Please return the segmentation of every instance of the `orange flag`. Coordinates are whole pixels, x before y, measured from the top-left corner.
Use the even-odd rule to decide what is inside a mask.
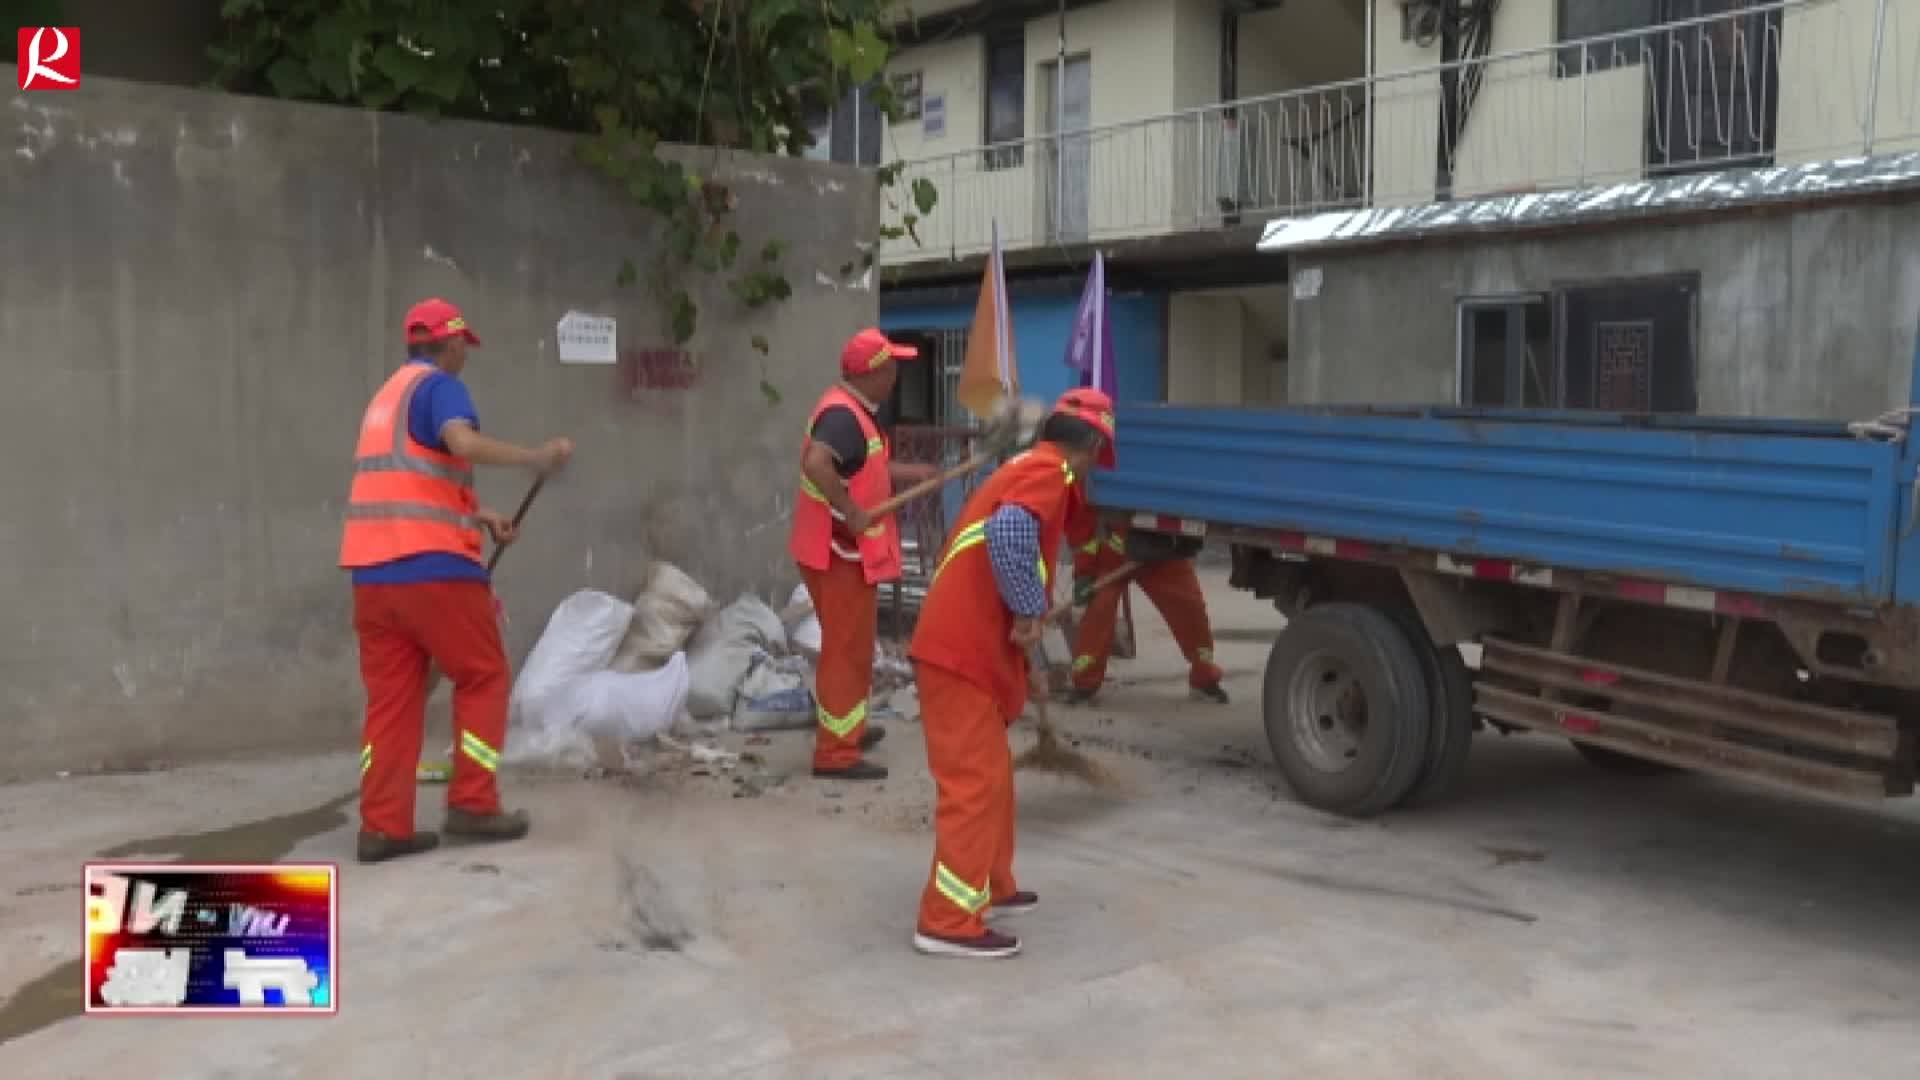
[[[1020,386],[1013,344],[1002,253],[996,219],[992,229],[992,247],[985,271],[956,392],[959,402],[976,418],[984,419],[991,415],[1001,399],[1016,395]]]

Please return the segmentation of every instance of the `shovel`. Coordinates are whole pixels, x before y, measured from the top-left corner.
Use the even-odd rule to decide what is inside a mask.
[[[1045,413],[1044,406],[1034,399],[1005,399],[981,429],[978,448],[969,459],[882,501],[867,510],[869,520],[877,520],[930,493],[989,464],[1006,451],[1031,442]]]
[[[1037,738],[1035,744],[1015,760],[1015,769],[1039,771],[1081,780],[1095,787],[1112,788],[1119,786],[1113,775],[1097,761],[1061,742],[1051,721],[1047,693],[1041,692],[1029,694],[1036,713]],[[1095,594],[1129,577],[1141,567],[1137,562],[1128,562],[1096,580],[1092,589]],[[1070,598],[1047,613],[1046,620],[1058,619],[1072,609]]]

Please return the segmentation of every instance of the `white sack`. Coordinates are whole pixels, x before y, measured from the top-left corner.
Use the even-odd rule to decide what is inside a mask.
[[[610,672],[606,667],[631,622],[634,607],[606,593],[582,589],[566,599],[555,610],[524,666],[511,696],[511,719],[505,756],[508,761],[583,766],[596,761],[595,737],[616,741],[647,739],[666,730],[680,713],[687,695],[688,676],[685,655],[674,654],[657,670],[633,673]]]
[[[736,694],[758,656],[779,655],[786,653],[786,633],[777,613],[757,597],[745,594],[702,625],[687,647],[690,681],[687,707],[692,716],[701,719],[728,715],[733,709]]]
[[[822,636],[820,623],[805,585],[801,584],[795,588],[789,603],[789,609],[797,609],[805,612],[787,627],[789,641],[792,648],[817,657],[821,648]]]
[[[803,659],[797,657],[773,658],[762,655],[756,659],[739,688],[732,712],[732,728],[737,731],[797,730],[812,728],[816,722],[813,695],[810,688],[811,670]]]
[[[611,664],[615,672],[637,672],[659,667],[672,655],[683,650],[693,633],[707,617],[711,609],[711,601],[705,589],[672,564],[655,561],[633,606],[633,616]]]

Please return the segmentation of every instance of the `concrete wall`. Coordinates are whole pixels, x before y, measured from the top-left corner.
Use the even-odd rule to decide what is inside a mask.
[[[546,490],[499,576],[515,654],[524,654],[558,600],[581,586],[632,593],[651,555],[678,562],[721,596],[792,584],[784,549],[796,437],[848,333],[876,319],[876,294],[830,280],[877,226],[872,176],[832,165],[695,155],[698,166],[737,186],[745,251],[783,239],[794,298],[759,312],[744,311],[717,280],[695,280],[705,310],[688,373],[649,351],[671,345],[654,301],[614,282],[623,257],[646,261],[651,225],[573,161],[569,136],[421,120],[89,79],[80,92],[12,97],[6,110],[15,132],[0,167],[6,229],[0,231],[1,468],[15,508],[0,523],[5,609],[0,614],[0,726],[10,746],[0,773],[264,747],[353,744],[361,707],[346,577],[334,567],[355,430],[368,397],[399,361],[398,321],[411,301],[439,293],[463,305],[485,342],[467,372],[487,431],[522,442],[568,433],[579,443],[575,466]],[[554,324],[569,308],[618,317],[622,364],[559,365]],[[479,485],[486,502],[511,511],[527,478],[485,471]],[[782,401],[771,407],[760,388],[763,370]],[[773,345],[764,360],[749,344],[757,334]]]
[[[1318,403],[1432,403],[1457,401],[1456,306],[1459,298],[1543,291],[1559,285],[1694,271],[1701,275],[1696,354],[1699,412],[1712,414],[1840,419],[1866,418],[1906,403],[1920,300],[1920,204],[1909,203],[1811,209],[1765,218],[1736,215],[1690,224],[1650,224],[1565,235],[1435,241],[1350,253],[1303,253],[1294,257],[1295,280],[1318,270],[1323,276],[1318,295],[1293,300],[1289,364],[1291,400]]]
[[[1186,291],[1168,297],[1167,401],[1178,404],[1258,404],[1284,402],[1288,397],[1283,362],[1274,358],[1287,355],[1287,289],[1282,284],[1228,289]]]
[[[1239,98],[1248,98],[1360,78],[1365,74],[1364,29],[1364,4],[1358,12],[1350,0],[1290,0],[1276,8],[1245,14],[1240,18],[1236,66]]]
[[[1778,138],[1782,165],[1859,154],[1866,134],[1860,103],[1866,99],[1871,48],[1880,0],[1830,0],[1822,4],[1790,12],[1783,26],[1780,61],[1782,87],[1812,87],[1810,91],[1781,94]],[[1875,152],[1920,148],[1920,0],[1887,0],[1881,44],[1880,75],[1873,129]]]

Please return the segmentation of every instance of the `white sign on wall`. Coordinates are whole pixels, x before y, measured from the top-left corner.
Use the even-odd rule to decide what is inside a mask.
[[[1320,293],[1323,282],[1323,270],[1318,267],[1307,267],[1296,272],[1293,285],[1293,295],[1296,300],[1310,300],[1316,298]]]
[[[615,318],[597,316],[570,310],[560,320],[557,326],[557,340],[560,362],[576,364],[614,364],[617,360],[617,327]]]

